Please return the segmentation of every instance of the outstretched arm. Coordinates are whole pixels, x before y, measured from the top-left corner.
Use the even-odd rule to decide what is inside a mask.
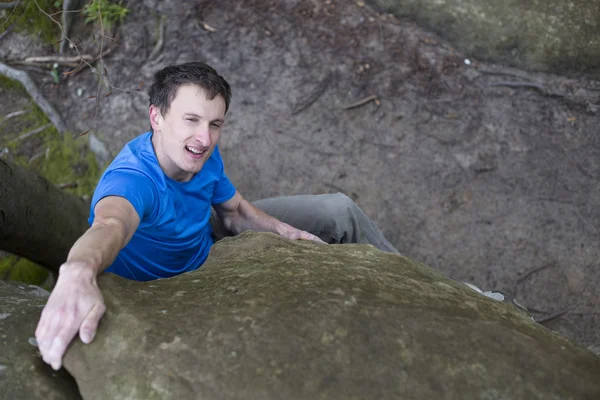
[[[129,242],[140,222],[140,218],[131,203],[122,197],[108,196],[99,201],[95,207],[95,217],[92,226],[75,242],[70,251],[66,262],[60,267],[58,280],[43,311],[35,333],[38,346],[44,360],[56,370],[60,369],[64,352],[78,331],[83,342],[90,343],[93,339],[99,322],[105,311],[104,300],[97,285],[96,276],[112,263],[121,249]]]
[[[227,229],[235,234],[248,230],[275,233],[292,240],[301,239],[324,243],[319,237],[308,232],[297,229],[265,213],[261,210],[254,206],[242,197],[240,193],[236,191],[234,197],[227,201],[213,206]]]

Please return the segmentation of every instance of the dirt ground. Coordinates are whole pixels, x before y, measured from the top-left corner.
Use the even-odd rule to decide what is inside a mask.
[[[220,145],[228,175],[243,195],[250,200],[279,195],[344,192],[349,195],[377,222],[391,242],[405,255],[429,265],[454,278],[513,295],[549,327],[587,346],[600,343],[599,206],[600,140],[598,136],[600,96],[600,82],[524,71],[469,59],[439,37],[406,20],[399,20],[357,2],[325,0],[169,1],[148,0],[128,3],[131,13],[117,30],[118,40],[105,42],[113,51],[103,59],[114,90],[98,104],[88,97],[98,91],[97,79],[86,70],[54,84],[47,70],[28,69],[74,132],[93,131],[113,156],[126,142],[148,129],[146,91],[154,71],[169,64],[197,60],[207,61],[229,80],[233,90],[233,99]],[[14,59],[54,53],[51,48],[11,32],[2,39],[1,58]],[[157,55],[152,55],[162,16],[165,22],[164,43]],[[81,52],[98,54],[99,39],[81,44]],[[4,114],[15,108],[0,97]]]

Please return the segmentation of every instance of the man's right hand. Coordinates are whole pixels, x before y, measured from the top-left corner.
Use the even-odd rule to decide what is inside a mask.
[[[45,362],[49,364],[56,370],[60,369],[62,362],[62,358],[68,346],[79,330],[81,340],[87,344],[93,340],[100,320],[106,309],[102,295],[97,285],[95,270],[82,263],[72,262],[61,265],[58,281],[43,311],[35,333],[39,349]]]

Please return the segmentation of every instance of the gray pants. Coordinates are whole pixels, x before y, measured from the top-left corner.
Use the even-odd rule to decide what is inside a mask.
[[[307,231],[317,236],[326,242],[332,244],[355,243],[370,244],[384,251],[399,253],[385,237],[373,221],[356,205],[352,199],[341,193],[335,194],[286,196],[263,199],[251,203],[266,213],[298,229]],[[219,218],[213,210],[211,220],[215,241],[232,234],[224,228]]]

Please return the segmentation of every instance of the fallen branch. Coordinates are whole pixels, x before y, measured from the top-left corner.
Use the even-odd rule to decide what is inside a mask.
[[[378,105],[379,105],[379,101],[377,96],[375,95],[371,95],[355,103],[343,107],[343,109],[347,110],[355,108],[357,108],[370,102],[373,101]]]
[[[5,64],[0,62],[0,74],[17,81],[23,85],[35,103],[46,115],[51,122],[61,134],[67,131],[66,125],[59,114],[49,102],[45,98],[34,82],[26,72],[12,68]]]

